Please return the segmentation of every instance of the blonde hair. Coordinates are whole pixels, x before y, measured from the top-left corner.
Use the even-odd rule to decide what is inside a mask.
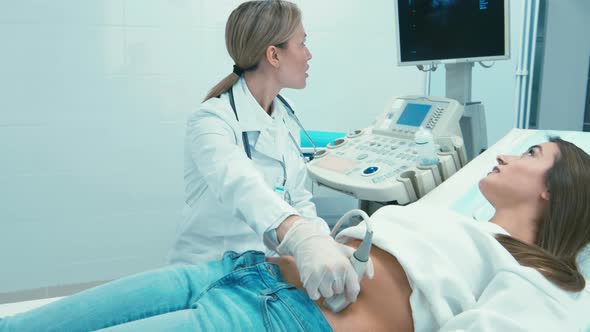
[[[264,56],[267,48],[273,45],[280,48],[285,48],[288,41],[293,35],[301,20],[301,13],[298,7],[293,3],[281,0],[264,0],[260,1],[249,1],[243,3],[233,10],[228,19],[225,31],[226,47],[230,56],[234,61],[235,65],[246,71],[255,70]],[[238,75],[232,72],[211,89],[204,100],[216,97],[228,90],[239,79]]]

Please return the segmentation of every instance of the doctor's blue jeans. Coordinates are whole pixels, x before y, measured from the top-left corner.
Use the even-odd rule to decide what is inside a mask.
[[[264,253],[249,251],[242,254],[227,251],[222,260],[198,265],[180,265],[152,271],[121,279],[96,287],[21,314],[0,319],[0,331],[89,331],[93,330],[110,331],[326,331],[332,330],[318,307],[305,293],[284,281],[277,266],[264,260]]]

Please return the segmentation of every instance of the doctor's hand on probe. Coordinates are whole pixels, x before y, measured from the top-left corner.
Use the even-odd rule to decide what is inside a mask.
[[[355,302],[360,290],[360,280],[350,261],[350,257],[355,250],[351,247],[338,243],[323,229],[319,223],[306,220],[298,216],[293,215],[286,219],[277,229],[277,236],[280,242],[277,251],[281,256],[290,255],[294,257],[303,285],[312,301],[319,299],[320,295],[328,299],[334,295],[344,293],[348,302]],[[370,260],[365,273],[372,280],[374,273],[374,269]]]

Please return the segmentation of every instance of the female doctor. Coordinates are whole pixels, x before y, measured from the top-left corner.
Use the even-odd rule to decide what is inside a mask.
[[[307,171],[298,146],[298,122],[290,104],[278,94],[284,88],[301,89],[305,87],[311,54],[305,44],[306,35],[301,22],[301,13],[294,3],[276,0],[242,2],[230,15],[225,30],[226,47],[235,64],[232,72],[211,90],[198,110],[188,118],[185,145],[185,195],[184,222],[179,228],[169,259],[171,263],[199,263],[221,258],[226,251],[264,250],[265,247],[282,255],[294,256],[304,286],[312,299],[345,293],[348,300],[355,301],[359,291],[359,279],[349,261],[351,249],[334,241],[329,235],[329,229],[325,221],[318,217],[309,191],[305,189]],[[366,274],[372,278],[373,270],[369,268]]]

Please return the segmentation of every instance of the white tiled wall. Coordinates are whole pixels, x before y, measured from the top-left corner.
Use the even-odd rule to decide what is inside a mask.
[[[242,1],[230,0],[0,0],[0,294],[46,287],[108,280],[162,265],[173,237],[176,223],[180,221],[183,201],[182,147],[186,114],[197,107],[209,88],[231,71],[232,62],[225,50],[224,23],[231,10]],[[284,91],[295,103],[301,119],[309,129],[342,131],[369,124],[392,95],[423,93],[424,76],[414,69],[395,67],[393,4],[391,0],[321,0],[300,0],[310,48],[313,54],[308,87],[303,91]]]

